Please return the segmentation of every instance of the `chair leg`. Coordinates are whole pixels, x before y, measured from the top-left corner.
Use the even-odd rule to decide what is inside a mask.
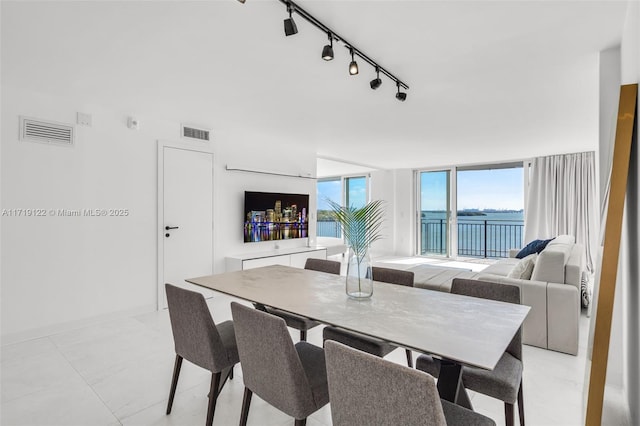
[[[210,387],[209,400],[206,423],[204,424],[207,426],[211,426],[212,424],[216,406],[217,398],[219,394],[219,386],[221,378],[221,372],[216,373],[212,373],[212,377]]]
[[[513,404],[505,403],[505,425],[508,426],[513,426],[514,424],[514,406]]]
[[[413,364],[412,351],[408,349],[406,349],[406,351],[407,363],[408,367],[413,368]]]
[[[517,399],[518,397],[518,408],[519,412],[520,426],[525,426],[524,404],[523,399],[523,386],[522,381],[521,379],[520,386],[518,392]]]
[[[247,422],[250,404],[251,402],[252,392],[249,388],[245,387],[241,412],[240,422],[240,426],[246,426]]]
[[[306,418],[304,419],[295,419],[294,426],[306,426]]]
[[[172,406],[179,376],[183,359],[182,357],[177,354],[175,360],[172,380],[169,397],[166,413],[168,416],[171,412]]]
[[[234,366],[232,366],[228,377],[229,377],[229,380],[233,380],[234,376]]]
[[[307,339],[307,334],[306,330],[300,330],[300,341],[306,341]]]

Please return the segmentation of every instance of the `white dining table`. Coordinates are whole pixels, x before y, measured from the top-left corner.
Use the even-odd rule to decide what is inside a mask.
[[[469,406],[468,401],[461,401],[461,367],[466,365],[490,370],[494,368],[523,322],[530,308],[525,306],[417,288],[374,282],[373,296],[369,299],[359,300],[349,298],[345,291],[345,277],[314,271],[278,265],[187,279],[187,282],[252,302],[274,307],[321,322],[385,340],[397,346],[423,353],[435,355],[443,360],[438,386],[442,398]]]

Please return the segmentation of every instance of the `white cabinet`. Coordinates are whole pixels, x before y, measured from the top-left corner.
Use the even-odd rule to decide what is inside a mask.
[[[242,268],[243,270],[256,268],[265,266],[274,265],[279,265],[290,266],[290,255],[282,255],[278,256],[272,256],[252,259],[242,260]]]
[[[327,255],[327,250],[323,247],[302,247],[290,249],[282,249],[265,252],[253,253],[227,257],[226,260],[226,272],[250,269],[264,266],[275,265],[282,265],[303,268],[307,258],[313,258],[326,259]]]

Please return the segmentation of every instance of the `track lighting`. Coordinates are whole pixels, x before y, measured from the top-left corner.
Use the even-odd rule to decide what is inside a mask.
[[[329,61],[334,59],[333,44],[333,38],[331,33],[328,33],[328,37],[330,42],[330,44],[324,46],[324,47],[322,51],[322,57],[325,61]]]
[[[289,18],[285,19],[284,21],[284,25],[285,35],[288,36],[293,35],[298,33],[297,27],[292,17],[292,9],[290,5],[287,6],[287,7],[289,14]]]
[[[400,89],[400,83],[398,80],[397,85],[397,92],[395,96],[397,100],[403,102],[405,101],[407,96],[406,92],[401,92]]]
[[[379,76],[379,67],[376,67],[377,78],[370,81],[370,85],[371,89],[375,90],[382,85],[382,81]]]
[[[375,90],[381,86],[382,82],[380,77],[380,73],[384,74],[387,78],[396,83],[397,89],[396,98],[400,101],[405,101],[407,96],[406,92],[401,92],[401,87],[405,89],[410,89],[408,85],[382,66],[361,50],[357,48],[347,40],[320,21],[297,4],[292,0],[278,0],[286,6],[290,18],[284,19],[284,29],[286,37],[298,33],[297,27],[292,15],[295,12],[306,21],[328,35],[329,43],[323,47],[322,54],[323,60],[327,61],[334,60],[333,41],[341,42],[345,48],[349,49],[351,56],[351,61],[349,65],[349,75],[357,75],[359,72],[358,64],[355,59],[356,55],[365,62],[375,68],[376,72],[376,78],[370,81],[370,85],[371,89]],[[241,3],[245,3],[246,0],[237,0]]]
[[[353,48],[350,48],[351,56],[352,61],[351,62],[349,66],[349,74],[352,75],[357,75],[359,71],[358,69],[358,65],[354,58],[354,53]]]

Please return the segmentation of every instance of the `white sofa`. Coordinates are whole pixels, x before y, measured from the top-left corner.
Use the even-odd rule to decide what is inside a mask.
[[[584,268],[584,250],[582,245],[574,243],[574,237],[567,235],[561,235],[551,241],[538,256],[530,279],[509,278],[508,276],[520,260],[514,257],[520,250],[512,250],[510,258],[500,260],[480,272],[456,268],[427,265],[420,265],[409,268],[415,275],[414,286],[422,288],[449,292],[454,278],[474,279],[516,285],[521,290],[521,303],[532,307],[523,325],[523,343],[570,354],[577,355],[580,308],[580,284],[582,272]]]
[[[474,278],[481,280],[517,285],[520,289],[522,304],[530,306],[531,310],[523,326],[523,343],[575,355],[578,350],[579,322],[581,301],[580,296],[581,275],[584,269],[584,249],[582,245],[576,244],[573,236],[561,235],[552,240],[537,257],[530,280],[511,278],[506,277],[520,260],[515,258],[503,259],[485,269]],[[513,250],[510,255],[515,256],[519,250]]]

